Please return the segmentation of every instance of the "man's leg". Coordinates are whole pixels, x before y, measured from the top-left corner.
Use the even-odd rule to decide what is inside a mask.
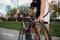
[[[37,36],[40,35],[40,26],[38,24],[36,25],[35,26],[37,33],[35,35],[34,40],[39,40],[39,37]],[[38,32],[38,35],[37,34]]]
[[[48,40],[48,36],[47,36],[46,32],[44,32],[45,40]],[[49,24],[45,24],[46,27],[49,31]]]
[[[49,24],[45,24],[46,27],[49,31]]]
[[[50,18],[50,13],[47,13],[49,14],[45,17],[44,18],[45,21],[49,23],[46,23],[45,25],[46,27],[49,31],[49,26],[50,20],[49,22]],[[45,40],[48,40],[48,37],[45,31],[44,33],[46,34],[45,37],[46,35]]]
[[[41,26],[37,25],[35,27],[38,34],[40,35],[40,27]],[[47,36],[46,32],[44,32],[45,40],[48,40],[48,36]],[[38,40],[39,40],[39,38],[37,34],[35,34],[35,38],[33,39]],[[49,24],[45,24],[46,27],[49,31]]]

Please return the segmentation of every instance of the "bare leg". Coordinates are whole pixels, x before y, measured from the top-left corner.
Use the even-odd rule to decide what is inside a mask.
[[[36,30],[39,35],[40,35],[40,29],[39,25],[35,25]],[[39,38],[37,34],[35,34],[34,40],[39,40]]]
[[[46,32],[44,32],[45,40],[48,40],[48,36],[47,36]],[[49,31],[49,24],[45,24],[46,27]]]
[[[40,36],[40,27],[41,26],[37,25],[35,27],[37,31],[37,32]],[[39,40],[39,38],[37,34],[35,34],[34,40]],[[46,32],[44,32],[45,40],[48,40],[48,36],[47,36]],[[46,27],[49,31],[49,24],[45,24]]]

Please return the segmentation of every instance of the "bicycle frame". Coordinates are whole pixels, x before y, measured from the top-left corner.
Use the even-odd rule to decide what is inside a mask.
[[[32,25],[35,25],[37,23],[37,24],[40,24],[35,20],[35,18],[32,18],[31,16],[30,17],[22,17],[22,24],[24,31],[25,34],[30,36],[30,39],[29,40],[31,40],[32,39],[32,35],[31,34],[32,33],[32,26],[35,30],[36,31],[35,26]],[[29,27],[27,28],[25,23],[25,19],[29,19]],[[36,32],[37,33],[37,32]],[[27,34],[28,33],[28,34]]]
[[[50,35],[49,35],[47,28],[45,28],[45,25],[42,23],[35,20],[36,18],[33,18],[31,16],[30,17],[24,17],[22,13],[21,18],[22,18],[22,28],[23,28],[23,32],[25,35],[26,40],[32,40],[32,34],[31,34],[32,33],[32,28],[34,28],[35,32],[38,36],[39,37],[39,40],[40,40],[40,35],[37,33],[37,31],[35,27],[36,24],[40,24],[40,26],[41,28],[44,29],[44,27],[46,32],[46,31],[48,36],[49,36],[49,39],[51,39]],[[28,28],[26,27],[25,19],[29,19],[29,25]],[[20,39],[20,36],[19,37],[18,39]],[[21,33],[21,30],[20,30],[20,33]],[[22,34],[22,37],[23,37],[23,34]],[[20,35],[20,34],[19,34]]]

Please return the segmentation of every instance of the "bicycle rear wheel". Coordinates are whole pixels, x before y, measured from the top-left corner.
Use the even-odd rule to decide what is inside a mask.
[[[37,34],[39,38],[39,40],[46,40],[46,34],[48,39],[48,40],[52,40],[51,37],[51,36],[48,30],[43,23],[38,23],[40,24],[35,24],[40,26],[40,36],[37,32],[35,27],[34,30],[35,28],[35,32],[34,37],[36,33]]]

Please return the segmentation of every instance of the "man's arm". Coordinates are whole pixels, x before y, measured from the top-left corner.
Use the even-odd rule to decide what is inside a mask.
[[[37,20],[37,21],[42,22],[43,20],[44,11],[45,7],[45,1],[47,0],[39,0],[41,1],[40,10],[40,15],[38,19]]]
[[[32,7],[29,11],[29,15],[33,15],[32,14],[34,11],[34,7]]]
[[[44,13],[45,5],[45,1],[47,0],[41,0],[41,4],[40,11],[40,16],[43,17]]]

